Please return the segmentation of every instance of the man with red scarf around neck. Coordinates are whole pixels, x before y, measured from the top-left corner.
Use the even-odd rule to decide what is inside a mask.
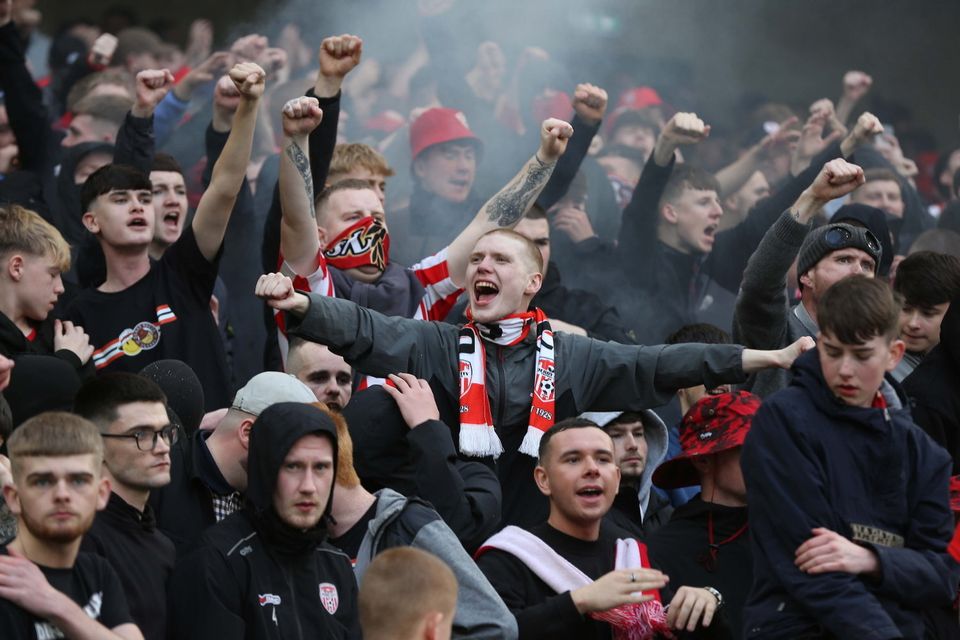
[[[799,354],[814,345],[805,338],[782,350],[762,351],[731,345],[628,346],[550,330],[549,320],[538,310],[527,311],[543,280],[540,253],[529,240],[511,230],[499,229],[482,236],[470,252],[466,276],[471,321],[462,330],[452,325],[388,317],[345,300],[298,292],[290,279],[282,274],[266,274],[259,279],[255,293],[276,309],[287,312],[287,325],[295,335],[327,345],[363,374],[381,377],[404,371],[428,381],[436,395],[444,394],[449,405],[459,407],[459,448],[462,455],[494,458],[503,490],[503,524],[533,525],[547,519],[548,503],[531,480],[542,431],[560,419],[588,411],[637,410],[667,403],[678,388],[704,384],[709,388],[743,381],[748,373],[769,367],[788,367]]]

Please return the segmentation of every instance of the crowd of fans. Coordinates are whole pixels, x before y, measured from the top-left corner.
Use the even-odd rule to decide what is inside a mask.
[[[354,34],[327,36],[312,50],[302,25],[289,24],[272,39],[249,33],[216,50],[212,24],[197,19],[183,48],[119,13],[101,25],[78,20],[49,31],[30,1],[0,0],[0,486],[0,635],[4,638],[362,638],[731,638],[960,638],[960,283],[960,148],[947,148],[933,164],[907,158],[889,127],[861,106],[874,81],[861,70],[843,75],[838,102],[814,95],[807,111],[772,102],[755,105],[739,129],[720,130],[641,83],[612,95],[593,83],[570,83],[549,51],[530,47],[509,58],[495,40],[468,56],[451,54],[450,37],[469,9],[449,1],[419,2],[420,41],[409,58],[383,65]]]

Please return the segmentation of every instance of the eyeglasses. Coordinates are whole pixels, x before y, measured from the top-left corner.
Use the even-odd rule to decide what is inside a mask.
[[[866,229],[855,227],[853,231],[847,227],[837,226],[829,229],[824,235],[824,240],[831,249],[845,248],[851,246],[855,234],[861,239],[871,252],[878,255],[881,251],[880,243],[874,234],[870,231]]]
[[[140,428],[133,432],[128,434],[100,434],[105,438],[127,438],[136,440],[137,448],[141,451],[153,451],[156,446],[158,439],[162,437],[164,441],[168,446],[172,446],[178,442],[180,430],[177,426],[171,424],[159,430],[150,429],[146,427]]]

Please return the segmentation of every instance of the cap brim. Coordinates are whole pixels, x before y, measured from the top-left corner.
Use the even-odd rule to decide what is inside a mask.
[[[700,484],[700,478],[691,462],[691,457],[682,455],[661,463],[654,472],[652,478],[653,484],[662,489],[672,489],[693,486]]]

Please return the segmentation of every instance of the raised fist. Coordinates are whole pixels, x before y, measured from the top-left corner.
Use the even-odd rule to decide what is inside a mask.
[[[145,70],[138,73],[136,77],[136,86],[135,90],[136,96],[135,103],[131,111],[135,117],[147,117],[151,115],[159,103],[173,86],[174,82],[174,75],[167,69],[160,70]]]
[[[342,79],[360,63],[363,43],[359,37],[347,34],[325,38],[321,43],[318,56],[320,67],[320,73],[324,76]]]
[[[97,37],[90,49],[87,60],[90,65],[94,67],[105,67],[109,65],[117,47],[118,42],[117,37],[109,33],[103,33]]]
[[[281,48],[273,47],[267,47],[255,61],[265,70],[266,74],[274,74],[286,67],[288,63],[288,59],[287,52]]]
[[[266,302],[271,307],[278,310],[302,314],[309,308],[309,301],[305,295],[296,292],[291,279],[280,273],[263,274],[258,280],[255,289],[255,295]]]
[[[323,113],[316,98],[308,97],[299,97],[289,101],[282,107],[282,125],[284,135],[291,138],[303,137],[309,135],[322,121]]]
[[[213,100],[214,108],[224,114],[232,114],[238,108],[241,94],[229,76],[225,75],[220,78],[215,86]]]
[[[216,52],[190,70],[178,83],[174,90],[178,98],[184,101],[188,100],[196,88],[213,81],[217,76],[226,70],[231,55],[226,52]]]
[[[54,324],[54,349],[57,351],[64,349],[71,351],[79,358],[83,365],[89,360],[93,353],[94,349],[90,344],[88,334],[80,327],[75,325],[69,321],[56,320]]]
[[[604,89],[588,83],[578,84],[575,90],[572,105],[577,115],[583,120],[589,124],[594,125],[598,124],[602,119],[606,110],[608,99],[607,93]]]
[[[837,158],[826,163],[809,188],[810,193],[819,201],[826,202],[847,195],[865,182],[863,171],[859,166],[852,164],[841,158]]]
[[[554,118],[546,119],[542,124],[540,134],[541,139],[539,152],[541,159],[547,162],[552,162],[559,158],[565,151],[569,140],[573,133],[573,129],[570,124],[561,120]]]
[[[846,99],[855,102],[862,98],[869,90],[873,81],[871,76],[861,71],[852,70],[846,73],[843,78],[843,94]]]
[[[662,138],[675,145],[696,144],[709,136],[711,127],[707,125],[694,113],[679,112],[668,121],[661,134]]]
[[[236,63],[257,60],[259,57],[268,46],[268,38],[258,34],[250,34],[236,40],[231,47],[230,52],[234,57]]]
[[[263,94],[265,87],[265,71],[258,65],[251,62],[243,62],[235,65],[229,72],[229,77],[243,98],[254,100],[259,99]]]
[[[861,143],[883,133],[883,127],[878,118],[870,112],[864,112],[858,119],[851,134],[857,144]]]
[[[190,26],[185,56],[188,62],[192,62],[193,64],[210,56],[212,48],[214,35],[214,31],[212,23],[206,19],[197,19],[192,22]]]

